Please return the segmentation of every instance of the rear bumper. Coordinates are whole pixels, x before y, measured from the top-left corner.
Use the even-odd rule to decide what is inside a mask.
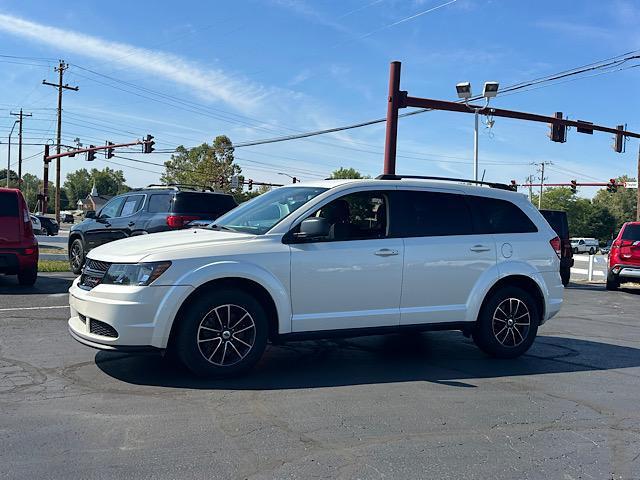
[[[23,254],[24,249],[20,248],[21,249],[0,249],[0,273],[13,274],[36,267],[38,262],[38,250],[32,254]]]
[[[609,275],[620,280],[640,281],[640,265],[616,264],[609,269]]]

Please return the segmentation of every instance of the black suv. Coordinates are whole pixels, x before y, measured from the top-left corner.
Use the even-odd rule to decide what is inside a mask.
[[[544,210],[540,210],[541,213],[560,238],[561,244],[560,273],[562,282],[565,287],[569,284],[570,278],[570,268],[574,265],[573,252],[571,246],[570,238],[567,215],[566,211]]]
[[[231,195],[207,190],[198,190],[191,187],[175,185],[151,185],[146,188],[134,190],[110,199],[98,212],[87,212],[85,220],[71,228],[68,243],[69,260],[72,271],[77,274],[81,273],[87,252],[93,248],[112,241],[132,236],[184,228],[190,222],[196,220],[214,220],[231,209],[235,208],[237,204]]]
[[[41,215],[35,215],[40,220],[41,224],[42,230],[47,236],[56,236],[59,232],[59,225],[54,219]]]

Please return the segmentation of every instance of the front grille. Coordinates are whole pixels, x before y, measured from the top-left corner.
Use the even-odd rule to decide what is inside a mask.
[[[80,278],[79,286],[87,289],[91,289],[98,285],[111,265],[111,263],[99,261],[91,259],[87,259]]]
[[[93,319],[89,319],[89,329],[90,333],[97,335],[106,337],[117,338],[118,334],[116,330],[111,326],[103,322]]]

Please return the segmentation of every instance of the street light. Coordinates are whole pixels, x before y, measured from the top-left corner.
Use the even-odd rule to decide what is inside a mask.
[[[472,91],[470,82],[462,82],[457,84],[456,87],[457,94],[459,98],[464,100],[465,105],[474,112],[474,180],[478,181],[478,137],[479,115],[480,112],[488,107],[490,99],[497,96],[499,88],[499,83],[494,81],[484,82],[483,92],[482,96],[485,98],[485,104],[481,107],[473,107],[468,104],[469,99],[472,97]]]
[[[11,141],[11,137],[15,127],[18,122],[19,124],[19,120],[15,120],[8,137],[8,150],[7,169],[7,173],[6,171],[7,179],[6,185],[8,189],[10,185],[10,161]]]

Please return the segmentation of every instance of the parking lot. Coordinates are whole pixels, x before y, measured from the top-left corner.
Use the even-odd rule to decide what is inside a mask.
[[[640,288],[607,293],[601,285],[573,284],[566,290],[566,303],[559,316],[543,327],[533,348],[524,357],[510,361],[489,359],[457,331],[298,343],[269,348],[264,358],[250,376],[226,381],[198,380],[165,358],[97,352],[77,344],[67,333],[67,292],[71,274],[43,274],[33,289],[20,288],[13,277],[0,277],[0,401],[2,406],[0,472],[2,478],[340,478],[392,478],[485,479],[490,478],[617,479],[640,478],[640,316]]]

